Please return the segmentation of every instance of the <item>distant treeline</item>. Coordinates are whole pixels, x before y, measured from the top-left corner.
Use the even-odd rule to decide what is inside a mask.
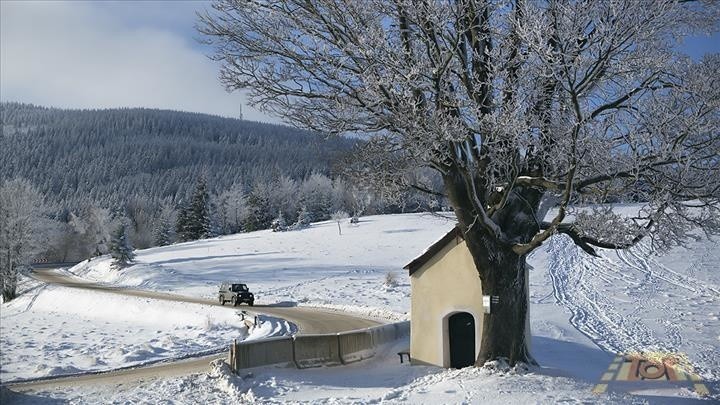
[[[143,196],[158,198],[184,196],[190,192],[199,175],[205,176],[211,192],[230,188],[235,183],[249,189],[257,180],[267,181],[282,174],[299,180],[315,172],[330,176],[331,162],[352,147],[354,141],[343,138],[325,139],[315,134],[284,126],[259,123],[194,113],[145,109],[66,110],[3,102],[1,110],[2,134],[0,160],[0,177],[16,176],[28,179],[48,197],[73,207],[89,198],[112,205],[126,201],[128,196]]]
[[[49,219],[56,224],[47,248],[41,253],[44,259],[64,261],[82,259],[107,252],[111,231],[121,222],[127,223],[131,242],[137,249],[188,239],[176,233],[178,218],[192,203],[192,197],[201,183],[207,194],[207,236],[268,228],[275,219],[289,224],[328,219],[334,212],[345,211],[352,215],[406,211],[435,207],[437,203],[417,194],[407,194],[399,204],[397,198],[390,202],[370,188],[349,183],[339,172],[338,162],[349,154],[358,140],[330,138],[284,126],[259,123],[194,113],[146,109],[66,110],[15,103],[1,103],[0,182],[24,178],[44,197]]]

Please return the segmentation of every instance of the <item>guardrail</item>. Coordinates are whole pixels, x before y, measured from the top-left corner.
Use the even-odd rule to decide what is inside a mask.
[[[29,264],[29,267],[36,269],[49,269],[65,267],[72,267],[82,262],[35,262]]]
[[[287,364],[292,363],[293,355],[293,340],[291,336],[285,336],[247,342],[234,343],[231,347],[229,361],[232,369],[236,372],[240,369],[250,368],[267,365],[282,364]]]
[[[271,365],[293,365],[298,368],[304,368],[347,364],[371,358],[375,355],[378,347],[385,344],[409,335],[410,329],[410,322],[408,321],[334,334],[310,335],[300,335],[272,338],[247,342],[235,342],[231,345],[228,361],[232,370],[236,373],[242,369]]]
[[[343,365],[370,358],[374,356],[376,347],[373,343],[372,338],[372,333],[368,330],[363,330],[359,331],[354,331],[339,333],[337,334],[339,358]]]

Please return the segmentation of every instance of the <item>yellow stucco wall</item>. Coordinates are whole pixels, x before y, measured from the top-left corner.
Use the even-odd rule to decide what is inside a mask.
[[[411,276],[411,343],[410,354],[413,364],[425,364],[449,367],[450,363],[447,333],[447,318],[455,312],[468,312],[475,318],[476,356],[479,351],[483,317],[482,292],[479,278],[470,254],[463,239],[457,237]]]
[[[474,263],[463,239],[455,238],[411,276],[411,330],[410,355],[412,363],[450,367],[450,360],[448,338],[448,316],[458,312],[468,312],[475,318],[476,338],[475,346],[476,356],[479,352],[484,310],[482,302],[482,287]],[[526,321],[526,343],[530,351],[531,334],[528,309],[528,317]],[[529,274],[526,272],[526,291],[528,291]]]

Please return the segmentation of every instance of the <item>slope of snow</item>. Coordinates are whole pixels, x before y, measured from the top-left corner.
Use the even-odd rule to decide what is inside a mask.
[[[0,378],[4,383],[12,380],[62,375],[112,369],[205,353],[224,351],[233,339],[242,340],[289,333],[291,329],[287,322],[275,319],[264,319],[260,327],[249,329],[232,309],[220,310],[212,306],[172,302],[54,286],[42,286],[27,280],[29,291],[2,307],[0,346],[2,350],[0,361]]]
[[[70,271],[79,276],[112,285],[133,287],[215,299],[218,285],[227,280],[246,283],[255,294],[257,304],[285,303],[350,309],[363,314],[373,314],[390,319],[405,319],[409,308],[409,281],[403,267],[429,245],[455,225],[454,219],[431,214],[407,214],[363,217],[358,225],[343,223],[341,236],[335,222],[329,221],[313,224],[310,228],[299,231],[279,232],[263,231],[240,234],[138,251],[135,265],[119,271],[111,269],[109,256],[76,265]],[[390,271],[398,281],[398,287],[385,286],[385,278]]]
[[[600,348],[609,353],[658,352],[684,353],[703,378],[713,381],[720,380],[720,322],[718,318],[720,310],[720,285],[714,283],[720,263],[720,254],[695,256],[684,248],[674,248],[665,256],[652,256],[648,241],[626,251],[601,251],[601,258],[588,257],[565,236],[556,236],[530,260],[542,263],[546,259],[546,271],[542,280],[531,287],[534,297],[545,296],[535,302],[537,307],[550,300],[564,307],[573,328],[586,336]],[[689,243],[693,249],[703,251],[718,247],[716,242]],[[678,257],[684,257],[684,263],[690,263],[694,271],[677,271],[668,266],[680,267]],[[534,333],[540,333],[543,320],[534,317]]]

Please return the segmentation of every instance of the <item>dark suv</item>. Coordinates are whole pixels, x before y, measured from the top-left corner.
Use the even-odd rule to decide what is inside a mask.
[[[232,283],[227,282],[221,284],[219,291],[219,301],[221,305],[225,305],[226,302],[230,301],[234,307],[241,303],[247,303],[252,307],[254,304],[254,294],[250,292],[246,284]]]

